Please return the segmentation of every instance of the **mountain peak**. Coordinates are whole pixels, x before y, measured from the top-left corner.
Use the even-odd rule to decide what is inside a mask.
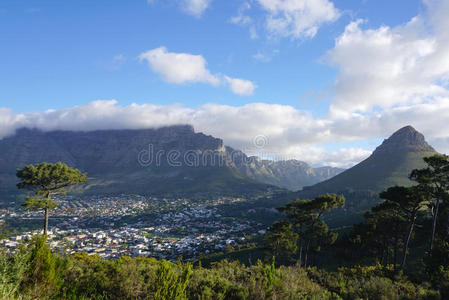
[[[403,137],[420,136],[424,137],[421,133],[416,130],[413,126],[409,125],[408,125],[401,128],[392,134],[390,138],[403,136]]]
[[[424,168],[426,165],[423,158],[437,153],[425,140],[424,136],[411,126],[407,126],[400,129],[394,133],[379,146],[375,150],[372,155],[360,163],[328,180],[304,189],[305,193],[302,197],[310,197],[327,192],[338,193],[351,190],[354,191],[368,191],[377,193],[391,186],[397,185],[406,186],[413,184],[408,177],[412,170],[417,169]],[[352,199],[354,205],[361,205],[361,198],[355,198]]]
[[[414,128],[409,125],[398,130],[394,133],[379,146],[374,152],[374,154],[380,153],[400,151],[402,150],[414,152],[436,152],[425,140],[424,135],[419,132]]]

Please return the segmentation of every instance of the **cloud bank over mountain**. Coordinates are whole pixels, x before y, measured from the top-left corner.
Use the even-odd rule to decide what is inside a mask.
[[[75,130],[88,131],[106,129],[130,129],[149,128],[181,124],[192,124],[196,130],[224,139],[226,144],[244,151],[251,155],[257,155],[268,158],[283,159],[297,158],[311,163],[345,167],[355,164],[369,155],[371,150],[358,147],[343,147],[337,150],[326,150],[326,144],[333,143],[352,142],[375,138],[386,137],[403,125],[407,125],[412,120],[414,126],[424,133],[429,141],[437,140],[437,150],[448,151],[447,140],[449,129],[443,126],[435,127],[435,123],[444,124],[449,121],[449,101],[442,99],[440,104],[435,106],[423,104],[391,109],[382,114],[359,115],[355,114],[346,118],[328,118],[318,119],[291,106],[261,103],[252,103],[240,106],[209,104],[191,108],[179,104],[173,105],[134,104],[127,106],[120,106],[116,100],[101,100],[92,102],[86,105],[63,109],[40,112],[16,114],[7,109],[0,109],[0,138],[12,134],[14,130],[21,127],[38,128],[46,131],[55,130]],[[262,142],[255,142],[255,137],[263,137]]]
[[[45,130],[86,130],[157,127],[179,124],[192,124],[196,130],[224,139],[226,144],[252,154],[268,157],[297,158],[311,163],[345,167],[352,165],[367,157],[372,149],[365,143],[371,139],[385,138],[402,126],[411,125],[424,134],[431,145],[441,152],[449,153],[449,127],[443,125],[449,124],[449,30],[449,5],[447,1],[425,0],[425,10],[404,24],[394,27],[383,26],[370,29],[367,21],[357,20],[350,22],[345,29],[335,40],[334,46],[325,54],[325,61],[337,69],[332,96],[327,115],[319,117],[293,106],[258,102],[231,106],[211,103],[197,106],[137,104],[122,107],[116,100],[99,100],[80,106],[34,113],[16,113],[6,108],[0,108],[0,138],[10,134],[20,127],[35,127]],[[238,95],[251,95],[257,86],[248,80],[221,75],[210,71],[204,58],[200,55],[170,52],[164,46],[140,54],[140,58],[148,63],[150,68],[165,81],[175,84],[201,83],[216,86],[225,85]],[[289,9],[298,10],[299,6],[289,7],[285,1],[261,1],[279,17],[290,15],[283,11]],[[255,137],[263,137],[263,147],[254,143]]]

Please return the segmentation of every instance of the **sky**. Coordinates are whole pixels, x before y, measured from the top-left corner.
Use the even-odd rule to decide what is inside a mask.
[[[222,138],[226,144],[242,150],[251,155],[277,159],[299,159],[316,166],[350,167],[367,157],[384,139],[403,126],[412,125],[440,152],[449,153],[449,18],[449,0],[136,0],[122,1],[84,0],[0,0],[0,139],[12,134],[19,127],[33,127],[45,130],[86,130],[158,127],[179,124],[192,124],[196,131]]]

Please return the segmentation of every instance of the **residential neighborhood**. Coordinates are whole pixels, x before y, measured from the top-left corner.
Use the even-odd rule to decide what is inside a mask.
[[[181,257],[185,260],[191,260],[201,255],[222,251],[245,243],[250,239],[265,232],[266,225],[247,218],[236,218],[222,215],[221,205],[235,204],[246,200],[242,198],[223,197],[219,199],[194,201],[190,199],[179,198],[175,199],[148,197],[137,195],[122,195],[118,196],[97,196],[78,198],[69,196],[57,199],[58,207],[51,211],[51,223],[48,240],[50,245],[55,251],[65,254],[73,254],[79,252],[98,255],[104,258],[117,258],[125,255],[130,256],[140,255],[161,258],[174,261]],[[25,222],[32,220],[36,221],[42,218],[42,211],[27,211],[20,208],[0,211],[2,219],[9,218],[21,219]],[[41,228],[31,231],[25,232],[0,240],[0,245],[5,247],[11,251],[15,250],[21,242],[30,240],[32,236],[41,233]],[[256,209],[249,209],[244,213],[250,215],[255,213]]]

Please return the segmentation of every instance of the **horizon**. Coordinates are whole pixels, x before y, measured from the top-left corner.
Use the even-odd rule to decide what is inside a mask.
[[[445,1],[367,1],[353,2],[322,0],[314,2],[296,0],[287,5],[285,1],[275,0],[227,1],[207,0],[139,1],[124,4],[101,1],[87,5],[72,0],[62,3],[15,1],[8,0],[0,4],[0,65],[0,81],[0,139],[23,127],[56,130],[141,129],[182,124],[192,125],[196,131],[222,139],[226,145],[242,150],[251,149],[258,138],[264,143],[264,151],[304,161],[314,166],[350,167],[368,157],[379,144],[400,128],[410,124],[424,135],[429,144],[442,153],[449,153],[449,131],[439,124],[447,124],[449,113],[449,35],[445,15],[449,14],[449,4]]]

